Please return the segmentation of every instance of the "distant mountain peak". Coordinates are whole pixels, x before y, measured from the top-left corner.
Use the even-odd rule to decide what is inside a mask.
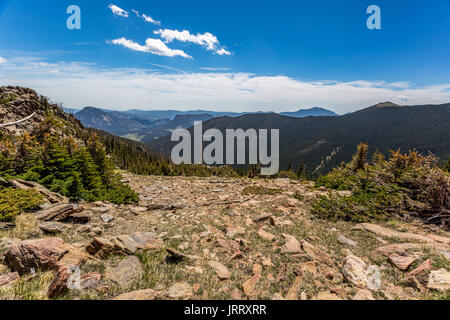
[[[293,112],[286,112],[280,113],[280,115],[300,118],[312,116],[339,116],[336,113],[327,109],[319,107],[312,107],[314,108],[306,109],[301,109],[297,111]]]
[[[401,107],[401,105],[396,104],[389,101],[385,101],[387,102],[382,102],[375,105],[370,108],[376,108],[393,107]]]

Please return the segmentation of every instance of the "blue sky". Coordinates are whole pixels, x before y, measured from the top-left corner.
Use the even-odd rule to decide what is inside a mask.
[[[0,0],[0,85],[14,84],[29,86],[69,107],[78,108],[88,105],[118,109],[140,108],[145,109],[201,109],[240,111],[286,111],[318,106],[344,113],[387,100],[402,104],[450,102],[450,0],[416,1],[269,1],[265,0],[193,1],[86,1],[82,0],[54,1]],[[74,3],[81,8],[81,30],[67,30],[66,25],[66,8]],[[381,8],[382,30],[368,30],[366,8],[373,3]]]

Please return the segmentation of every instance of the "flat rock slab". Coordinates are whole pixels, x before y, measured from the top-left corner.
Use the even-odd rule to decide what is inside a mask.
[[[82,207],[76,204],[71,204],[59,203],[46,208],[41,210],[35,213],[35,217],[39,220],[44,221],[63,221],[73,214],[82,211],[83,209]]]
[[[271,213],[265,213],[263,214],[262,214],[254,218],[253,220],[256,224],[256,222],[260,222],[268,219],[274,215]]]
[[[19,273],[15,272],[4,275],[1,275],[0,278],[0,287],[6,286],[15,283],[18,279],[19,281],[20,277]]]
[[[338,241],[342,243],[343,244],[345,244],[353,247],[357,247],[358,245],[358,243],[356,241],[349,239],[342,235],[340,235],[338,239]]]
[[[137,232],[130,235],[121,235],[109,238],[104,238],[96,237],[90,242],[86,248],[87,252],[96,257],[105,258],[114,253],[122,253],[130,255],[142,250],[151,250],[157,248],[156,243],[156,234],[149,232]]]
[[[285,243],[281,249],[281,253],[302,253],[303,251],[301,248],[300,244],[294,236],[286,234],[282,234],[283,238],[285,239]]]
[[[401,254],[405,254],[408,250],[425,249],[435,249],[439,251],[448,250],[448,246],[444,244],[438,243],[403,243],[399,244],[394,244],[381,247],[377,248],[373,253],[383,255],[388,257],[390,254],[394,253]]]
[[[103,222],[108,223],[116,219],[115,218],[115,217],[111,215],[107,214],[102,214],[100,217]]]
[[[71,214],[68,218],[69,220],[74,222],[77,223],[87,223],[92,220],[93,215],[92,211],[86,210],[84,211],[76,212]]]
[[[107,266],[105,273],[105,279],[109,280],[117,284],[123,288],[127,288],[131,286],[135,282],[139,280],[143,276],[143,271],[142,266],[139,260],[136,256],[129,256],[119,262],[117,266]]]
[[[61,259],[68,251],[68,250],[61,238],[46,238],[48,239],[32,240],[27,240],[12,244],[10,248],[5,255],[5,262],[13,271],[17,271],[20,275],[31,273],[33,269],[34,271],[41,270],[58,269],[58,263]]]
[[[400,270],[403,271],[407,271],[411,265],[416,259],[415,257],[407,256],[402,256],[397,254],[393,254],[389,256],[389,261],[396,267]]]
[[[177,283],[172,286],[168,291],[167,293],[168,297],[172,298],[173,299],[188,298],[192,296],[193,296],[193,289],[191,285],[185,282],[183,283]]]
[[[345,258],[343,267],[342,272],[345,279],[356,287],[364,289],[367,287],[368,280],[367,275],[367,271],[366,273],[368,267],[366,263],[362,259],[354,255],[350,255]]]
[[[63,224],[58,222],[49,221],[40,224],[40,229],[44,232],[48,234],[58,234],[63,232],[66,228],[67,227]]]
[[[322,250],[312,245],[303,239],[301,242],[301,247],[306,254],[313,260],[323,263],[329,266],[334,266],[334,262],[328,254]]]
[[[443,268],[438,270],[430,272],[429,281],[426,288],[435,290],[444,291],[450,290],[450,272]]]
[[[127,293],[122,294],[112,299],[112,300],[131,301],[136,301],[143,300],[141,301],[150,300],[154,300],[157,296],[157,292],[151,289],[147,289],[145,290],[139,290]]]
[[[437,242],[429,237],[417,234],[396,231],[376,225],[368,223],[363,223],[356,226],[355,229],[365,230],[386,238],[397,239],[411,241],[415,241],[427,243],[433,243]]]
[[[263,229],[259,229],[257,233],[262,239],[269,241],[274,241],[276,238],[276,236],[268,232]]]
[[[211,261],[207,264],[212,268],[213,268],[217,275],[220,280],[226,280],[230,278],[231,276],[231,274],[228,268],[222,264],[216,261]]]

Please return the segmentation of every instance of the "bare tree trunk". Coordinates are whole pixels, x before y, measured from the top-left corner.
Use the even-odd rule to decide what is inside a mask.
[[[36,113],[34,113],[29,116],[21,120],[13,122],[2,124],[0,124],[0,128],[2,128],[10,126],[19,124],[28,120],[35,116]]]

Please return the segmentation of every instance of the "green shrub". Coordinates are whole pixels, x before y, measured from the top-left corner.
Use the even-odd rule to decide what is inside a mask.
[[[450,176],[438,167],[436,158],[431,155],[424,157],[413,151],[403,155],[398,151],[392,151],[390,159],[386,160],[379,156],[375,157],[371,165],[362,161],[367,150],[360,145],[358,152],[351,163],[342,165],[327,175],[319,178],[316,183],[316,187],[324,186],[331,189],[340,190],[349,190],[354,193],[350,196],[338,196],[320,197],[316,199],[313,205],[313,212],[321,216],[336,220],[357,221],[366,221],[372,219],[384,219],[396,215],[402,216],[407,215],[420,217],[427,222],[440,224],[446,227],[450,227]]]
[[[0,188],[0,222],[8,222],[13,221],[16,216],[23,212],[35,209],[43,202],[43,197],[36,191],[32,189],[28,190],[23,190],[12,188]]]

